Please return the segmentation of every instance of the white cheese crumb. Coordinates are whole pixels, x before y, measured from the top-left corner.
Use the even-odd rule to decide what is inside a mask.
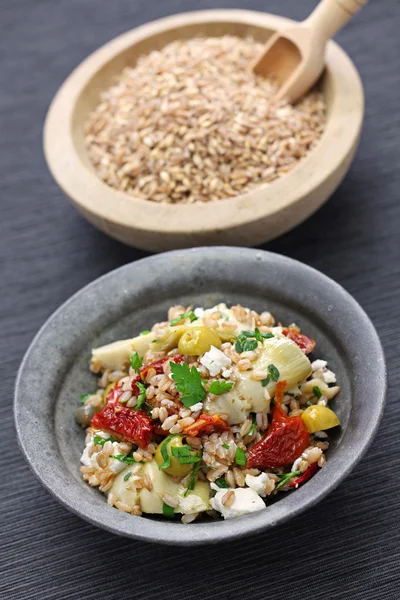
[[[199,319],[203,318],[205,310],[201,307],[196,307],[198,308],[195,308],[193,312],[194,312],[195,316]]]
[[[211,346],[210,350],[204,354],[200,360],[200,363],[208,369],[211,376],[215,376],[219,374],[222,370],[229,368],[231,365],[231,361],[225,354],[215,347]]]
[[[98,467],[97,459],[98,451],[89,456],[89,452],[94,446],[94,436],[105,438],[110,437],[110,435],[104,432],[100,431],[95,431],[92,438],[87,442],[80,459],[82,464],[85,466],[91,466]],[[110,459],[107,467],[114,473],[118,473],[125,469],[126,464],[116,459]],[[113,442],[113,450],[112,455],[116,456],[120,454],[119,446],[119,442]]]
[[[335,383],[336,381],[336,374],[329,370],[325,370],[322,375],[324,382],[328,384],[331,383]]]
[[[317,360],[316,360],[311,363],[311,367],[313,371],[318,371],[316,370],[324,369],[327,365],[327,361],[326,361],[319,359]]]
[[[216,495],[211,500],[211,504],[214,509],[221,513],[224,519],[236,518],[247,514],[261,510],[266,508],[266,506],[258,494],[252,488],[242,488],[232,489],[235,496],[235,500],[231,506],[227,507],[222,504],[222,499],[229,490],[225,488],[221,489],[217,485],[212,483],[211,488],[216,491]]]
[[[260,475],[254,476],[247,474],[245,478],[245,482],[247,486],[255,491],[258,495],[262,497],[266,497],[265,486],[270,477],[265,473],[261,473]]]
[[[232,369],[230,368],[231,369],[226,369],[222,371],[222,375],[224,378],[228,378],[231,377],[232,373]]]

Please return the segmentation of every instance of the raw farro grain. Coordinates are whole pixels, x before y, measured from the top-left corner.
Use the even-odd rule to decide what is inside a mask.
[[[174,41],[163,48],[140,58],[134,68],[125,68],[112,87],[102,93],[100,104],[86,122],[85,139],[89,157],[101,178],[112,187],[155,202],[178,203],[208,202],[243,193],[261,184],[271,182],[291,170],[317,143],[324,129],[325,111],[321,93],[311,91],[295,106],[274,99],[276,84],[251,72],[249,66],[262,49],[262,44],[250,39],[225,36],[218,38],[197,38]],[[185,311],[183,307],[172,307],[168,315],[170,320]]]

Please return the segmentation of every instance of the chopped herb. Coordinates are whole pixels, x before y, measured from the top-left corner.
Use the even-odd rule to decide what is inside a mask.
[[[238,339],[237,339],[234,345],[236,352],[241,353],[243,352],[243,346],[240,340]]]
[[[181,322],[183,320],[187,318],[189,318],[191,323],[192,322],[198,319],[198,318],[195,314],[190,308],[189,310],[183,313],[176,318],[170,321],[170,326],[174,326]]]
[[[249,435],[249,436],[253,434],[256,428],[257,424],[256,419],[256,415],[253,415],[253,418],[251,427],[247,435]]]
[[[174,517],[174,508],[171,507],[164,502],[163,501],[163,506],[162,508],[163,514],[165,517],[172,518]]]
[[[232,388],[234,384],[233,382],[219,381],[214,381],[211,385],[208,391],[213,394],[218,395],[224,394]]]
[[[320,399],[322,395],[322,393],[319,387],[318,386],[314,386],[312,390],[314,395],[317,399]]]
[[[89,397],[95,394],[91,393],[88,393],[86,394],[82,394],[80,397],[81,403],[84,404]]]
[[[151,331],[149,330],[144,330],[140,332],[140,335],[145,335],[151,333]]]
[[[255,350],[257,348],[258,344],[256,339],[247,339],[243,345],[243,350],[246,352]]]
[[[247,457],[245,452],[239,447],[236,448],[235,459],[235,463],[241,466],[245,466],[247,461]]]
[[[188,445],[180,447],[171,447],[171,451],[172,455],[178,457],[180,464],[191,464],[199,462],[202,459],[197,455],[191,454],[192,448]]]
[[[196,456],[179,456],[179,460],[180,464],[191,464],[198,463],[200,460],[201,462],[201,457],[194,455]]]
[[[184,493],[185,498],[188,495],[189,491],[193,490],[195,486],[196,477],[197,473],[200,468],[201,464],[200,460],[198,463],[194,464],[194,465],[188,486],[188,487]]]
[[[138,401],[136,405],[137,410],[141,409],[143,404],[144,404],[146,397],[146,385],[140,382],[135,383],[139,389],[140,392],[138,397]]]
[[[270,380],[270,376],[269,374],[266,378],[261,381],[261,383],[262,387],[266,387],[269,384]]]
[[[143,362],[137,352],[136,352],[131,356],[130,357],[130,363],[132,368],[138,373],[140,368],[141,367],[142,367]]]
[[[105,438],[98,436],[95,435],[93,439],[94,444],[96,445],[98,444],[102,446],[102,448],[107,441],[115,442],[116,440],[111,436],[107,438]]]
[[[228,450],[230,449],[230,446],[227,444],[222,444],[222,447]]]
[[[230,487],[228,483],[226,481],[224,476],[218,478],[215,482],[216,485],[221,488],[228,488]]]
[[[172,439],[173,435],[169,435],[161,444],[161,454],[164,461],[162,465],[160,467],[159,465],[159,470],[163,470],[171,466],[171,459],[167,446],[170,439]]]
[[[284,485],[292,478],[295,476],[298,476],[302,473],[299,471],[293,471],[295,472],[285,473],[277,473],[277,475],[280,479],[280,481],[277,486],[276,484],[275,491],[277,490]]]
[[[190,369],[187,363],[178,363],[170,362],[170,366],[173,380],[175,381],[176,387],[183,396],[181,398],[183,405],[187,408],[204,400],[206,396],[206,391],[201,381],[201,376],[200,372],[193,365]]]
[[[247,338],[250,337],[250,338],[255,337],[255,332],[250,330],[245,330],[241,332],[241,336],[243,336]],[[257,329],[256,330],[259,334],[259,330]]]
[[[276,382],[278,381],[280,374],[279,370],[277,368],[274,364],[270,364],[269,366],[268,364],[268,371],[270,375],[272,380]]]
[[[126,455],[118,454],[120,455],[112,455],[111,458],[118,460],[121,462],[131,465],[136,463],[134,462],[136,462],[133,457],[130,457]]]
[[[123,479],[125,480],[123,481],[128,481],[132,474],[131,470],[130,472],[129,472],[125,475]]]
[[[261,335],[262,338],[265,339],[270,339],[274,337],[275,337],[273,333],[269,332],[262,332]]]
[[[152,341],[153,344],[159,341],[159,338],[155,339]]]

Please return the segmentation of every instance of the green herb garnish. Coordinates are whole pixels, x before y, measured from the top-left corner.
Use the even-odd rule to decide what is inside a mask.
[[[118,460],[123,463],[131,465],[136,463],[136,462],[133,457],[130,457],[126,455],[118,454],[120,455],[112,455],[111,458]]]
[[[296,472],[284,473],[280,473],[282,474],[277,473],[277,475],[280,479],[280,481],[277,486],[276,484],[275,491],[277,490],[284,485],[292,478],[296,476],[302,475],[300,471],[294,471]]]
[[[245,330],[239,333],[235,343],[235,350],[239,353],[246,351],[251,351],[257,349],[257,342],[263,342],[264,339],[268,339],[274,337],[274,334],[267,332],[262,332],[256,327],[254,331],[252,330]]]
[[[143,362],[137,352],[136,352],[131,356],[130,357],[130,363],[132,368],[138,373],[140,368],[141,367],[142,367]]]
[[[222,447],[228,450],[230,449],[230,446],[227,444],[222,444]]]
[[[95,394],[91,393],[88,393],[86,394],[82,394],[80,397],[81,403],[84,404],[89,397]]]
[[[221,488],[228,488],[230,487],[228,483],[226,481],[224,476],[218,478],[215,482],[216,485]]]
[[[184,493],[184,497],[188,496],[189,491],[193,490],[195,486],[196,477],[197,473],[200,468],[201,464],[201,462],[199,462],[195,464],[194,465],[188,486],[188,487]]]
[[[141,409],[141,408],[145,401],[146,397],[146,385],[140,382],[137,382],[136,385],[139,389],[140,392],[138,397],[138,401],[136,405],[137,410]]]
[[[94,445],[100,445],[103,447],[106,442],[108,441],[115,442],[116,440],[111,436],[107,438],[103,438],[95,435],[93,439]]]
[[[197,455],[191,454],[192,448],[188,445],[180,447],[171,447],[171,451],[172,455],[178,457],[179,463],[182,464],[193,464],[199,462],[202,458]]]
[[[238,339],[237,339],[234,345],[236,352],[241,353],[243,352],[243,346],[240,340]]]
[[[198,319],[198,318],[195,314],[190,308],[189,310],[183,313],[176,318],[171,320],[169,324],[171,325],[169,326],[174,326],[181,322],[183,320],[187,318],[189,318],[191,323],[192,322]]]
[[[243,347],[243,351],[246,352],[255,350],[258,346],[258,343],[256,339],[248,339],[244,342]]]
[[[319,387],[318,386],[314,386],[312,390],[314,395],[317,399],[320,399],[322,395],[322,393]]]
[[[269,366],[268,364],[268,371],[272,380],[276,382],[278,381],[280,374],[279,370],[277,368],[274,364],[270,364]]]
[[[209,388],[209,392],[216,395],[220,395],[225,393],[230,390],[233,386],[234,384],[233,382],[219,381],[214,381]]]
[[[206,391],[201,381],[201,376],[200,372],[193,365],[190,369],[187,363],[178,363],[170,362],[170,366],[172,375],[172,378],[175,382],[177,390],[182,394],[181,400],[184,406],[187,408],[204,400],[206,396]]]
[[[270,376],[269,374],[266,378],[261,381],[261,383],[262,387],[266,387],[269,384],[270,380]]]
[[[140,335],[145,335],[151,333],[151,331],[149,330],[144,330],[140,332]]]
[[[129,472],[125,475],[123,479],[125,480],[123,481],[128,481],[132,474],[131,470],[130,472]]]
[[[256,415],[253,415],[252,425],[247,435],[249,435],[249,436],[253,434],[256,428],[257,424],[256,419]]]
[[[163,501],[163,506],[162,508],[163,514],[165,517],[172,518],[174,517],[174,509],[175,508],[171,507],[164,502]]]
[[[235,457],[235,463],[241,466],[245,466],[247,461],[247,457],[245,452],[239,447],[236,448]]]

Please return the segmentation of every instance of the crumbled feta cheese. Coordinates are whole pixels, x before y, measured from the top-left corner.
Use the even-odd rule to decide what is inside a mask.
[[[198,308],[195,308],[193,312],[194,312],[195,316],[200,319],[203,318],[205,310],[201,307],[196,307]]]
[[[87,442],[80,459],[82,464],[85,466],[91,466],[98,467],[97,458],[98,452],[93,453],[89,457],[89,451],[91,451],[94,446],[94,442],[93,440],[94,436],[105,438],[110,437],[107,433],[100,431],[96,431],[91,439]],[[107,466],[113,473],[118,473],[125,469],[126,464],[116,459],[110,459]],[[117,455],[121,454],[118,442],[112,442],[113,450],[112,455],[116,456]]]
[[[211,500],[211,504],[214,509],[221,513],[224,519],[236,518],[247,514],[261,510],[266,508],[266,506],[258,494],[252,488],[241,488],[233,489],[235,496],[235,500],[231,506],[227,507],[222,504],[222,499],[229,490],[225,488],[221,489],[217,485],[212,483],[211,488],[216,491],[216,495]]]
[[[261,473],[260,475],[254,476],[247,474],[245,478],[245,482],[247,486],[255,491],[258,495],[262,497],[266,497],[265,486],[269,479],[268,475],[265,473]]]
[[[326,361],[319,359],[317,360],[316,360],[311,363],[311,367],[313,371],[318,371],[316,370],[324,369],[327,365],[327,361]]]
[[[215,347],[211,346],[210,350],[204,354],[199,362],[209,370],[211,376],[215,376],[219,374],[222,370],[229,368],[231,365],[231,361],[225,354]]]
[[[335,383],[336,381],[336,376],[332,371],[328,370],[325,370],[322,375],[324,382],[328,384],[331,383]]]
[[[203,403],[201,402],[199,402],[189,407],[191,411],[192,412],[196,412],[203,409]]]
[[[231,369],[226,369],[222,371],[222,376],[225,378],[229,378],[232,374],[232,369],[230,368]]]

